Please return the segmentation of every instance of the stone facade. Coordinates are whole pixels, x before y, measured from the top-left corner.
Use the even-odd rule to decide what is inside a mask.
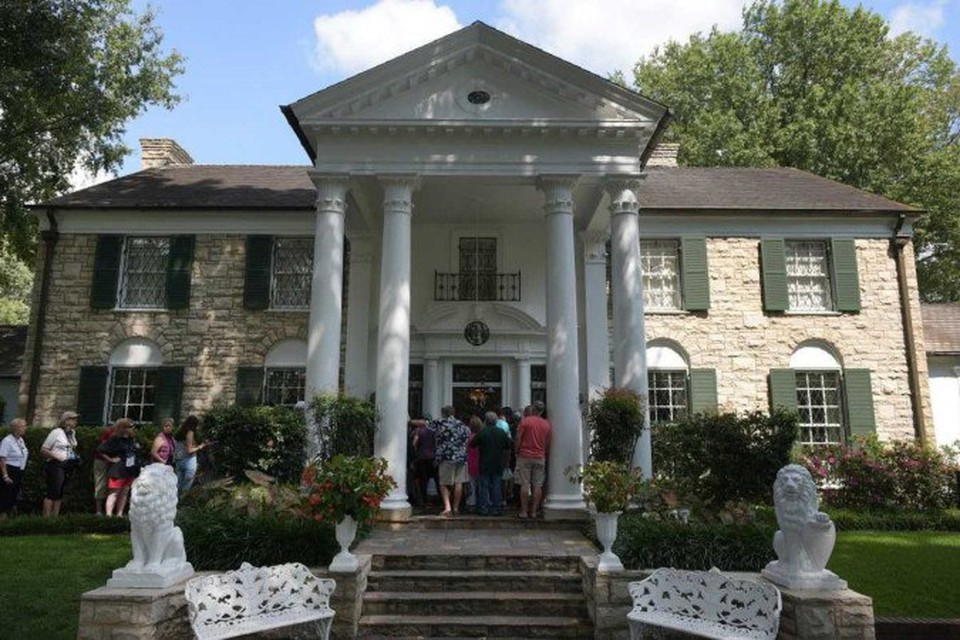
[[[769,410],[767,376],[771,368],[788,368],[791,353],[804,342],[817,341],[835,349],[844,368],[870,368],[878,435],[885,440],[913,438],[913,420],[895,262],[888,239],[861,239],[856,241],[861,295],[861,312],[856,314],[766,314],[763,309],[758,238],[708,238],[711,307],[707,313],[647,314],[647,340],[669,339],[687,353],[690,367],[716,369],[719,406],[725,410],[740,411]],[[928,431],[933,433],[921,329],[917,327],[917,361],[922,384],[923,410]],[[915,274],[910,270],[911,304],[917,325],[920,313]],[[913,264],[912,249],[906,261]]]
[[[80,366],[107,364],[112,349],[129,337],[147,337],[160,347],[164,365],[185,366],[181,415],[203,412],[219,402],[234,402],[237,367],[262,365],[267,351],[279,341],[292,338],[306,339],[308,311],[251,311],[243,308],[245,237],[198,235],[196,239],[189,309],[178,311],[120,311],[91,309],[89,304],[97,235],[62,235],[56,247],[51,282],[34,424],[52,424],[63,410],[76,408]],[[21,407],[25,405],[30,372],[26,369],[21,385]],[[32,321],[25,361],[33,360],[33,333],[37,324]]]

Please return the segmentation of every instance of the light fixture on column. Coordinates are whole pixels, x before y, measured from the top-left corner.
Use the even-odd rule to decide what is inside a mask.
[[[467,323],[464,330],[464,337],[467,342],[475,347],[483,345],[489,340],[490,330],[488,326],[482,319],[482,313],[479,303],[479,229],[479,198],[475,198],[473,203],[475,207],[474,262],[473,266],[474,286],[474,298],[473,313],[474,319]]]

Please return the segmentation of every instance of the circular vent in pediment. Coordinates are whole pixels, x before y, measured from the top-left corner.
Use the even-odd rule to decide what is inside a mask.
[[[467,101],[473,105],[483,105],[489,103],[491,99],[491,96],[489,92],[484,90],[473,90],[467,94]]]

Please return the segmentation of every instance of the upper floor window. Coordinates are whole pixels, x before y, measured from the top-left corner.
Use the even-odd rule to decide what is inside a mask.
[[[313,266],[313,238],[284,238],[276,237],[273,244],[271,307],[277,309],[309,309]]]
[[[308,310],[310,303],[313,266],[313,237],[285,237],[262,235],[251,235],[246,240],[245,278],[244,285],[244,308],[258,310],[275,309],[286,310]]]
[[[790,311],[833,311],[833,304],[827,242],[814,240],[804,240],[802,241],[786,241],[785,248],[788,303]]]
[[[464,237],[459,239],[459,300],[498,300],[497,293],[497,238]]]
[[[155,236],[145,237],[114,235],[102,235],[98,237],[95,255],[90,302],[93,309],[161,309],[176,310],[188,308],[191,294],[191,277],[195,240],[194,236]]]
[[[675,240],[642,240],[640,254],[643,277],[644,299],[645,310],[651,311],[666,310],[678,310],[682,308],[681,301],[680,242]]]
[[[163,308],[165,304],[167,266],[170,247],[168,237],[127,237],[124,244],[120,286],[120,308]]]
[[[856,244],[854,240],[845,238],[789,240],[774,237],[761,238],[762,296],[765,311],[802,313],[847,312],[859,312],[861,307]]]

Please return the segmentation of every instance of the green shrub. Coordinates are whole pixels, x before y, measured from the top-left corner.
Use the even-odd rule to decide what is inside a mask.
[[[881,443],[873,436],[850,444],[806,449],[800,460],[820,483],[824,502],[832,506],[859,509],[899,510],[914,511],[942,510],[956,504],[957,481],[956,477],[957,467],[939,451],[922,446],[913,441]]]
[[[81,458],[81,463],[69,476],[65,487],[61,513],[93,513],[94,507],[93,458],[103,432],[103,427],[78,427],[76,431],[77,451]],[[24,438],[29,452],[28,462],[24,482],[24,491],[21,513],[38,513],[42,508],[42,503],[45,493],[44,466],[45,461],[40,452],[41,447],[52,427],[31,427],[26,430]],[[152,442],[159,429],[150,425],[136,428],[136,436],[141,452],[141,462],[147,463]],[[9,433],[9,428],[0,428],[0,440]]]
[[[40,535],[93,534],[111,534],[126,533],[130,531],[129,521],[124,518],[108,518],[87,514],[64,514],[57,518],[50,518],[39,515],[21,516],[0,521],[0,537],[9,536]]]
[[[612,462],[631,465],[636,442],[642,431],[645,407],[639,396],[629,389],[617,388],[609,388],[604,391],[601,397],[591,402],[588,421],[591,430],[590,457],[592,461]]]
[[[777,527],[766,522],[756,521],[744,524],[709,524],[697,522],[686,524],[678,521],[649,518],[638,512],[631,512],[620,517],[617,540],[613,548],[627,569],[650,569],[660,567],[671,567],[692,570],[707,570],[714,566],[725,571],[759,571],[775,558],[772,541]]]
[[[183,532],[188,559],[197,570],[214,570],[221,571],[235,569],[244,561],[256,566],[300,562],[312,567],[328,565],[339,549],[335,538],[334,525],[318,523],[286,513],[267,511],[252,515],[223,507],[206,506],[202,507],[184,507],[178,511],[177,524]]]
[[[375,405],[371,401],[342,395],[325,394],[316,396],[310,404],[315,429],[320,437],[320,447],[317,456],[323,459],[329,459],[339,455],[347,456],[372,457],[374,450],[374,440],[379,420]]]
[[[213,454],[218,473],[240,480],[244,479],[246,470],[256,470],[286,482],[299,481],[305,457],[306,432],[305,421],[302,412],[288,407],[245,407],[232,405],[214,407],[203,418],[204,438],[215,441]]]
[[[654,472],[658,477],[666,480],[684,497],[696,497],[709,507],[716,508],[730,501],[744,501],[762,504],[772,503],[772,489],[778,470],[790,462],[790,452],[798,433],[797,415],[778,411],[770,416],[757,412],[741,416],[731,413],[694,415],[676,423],[655,425],[652,434]]]

